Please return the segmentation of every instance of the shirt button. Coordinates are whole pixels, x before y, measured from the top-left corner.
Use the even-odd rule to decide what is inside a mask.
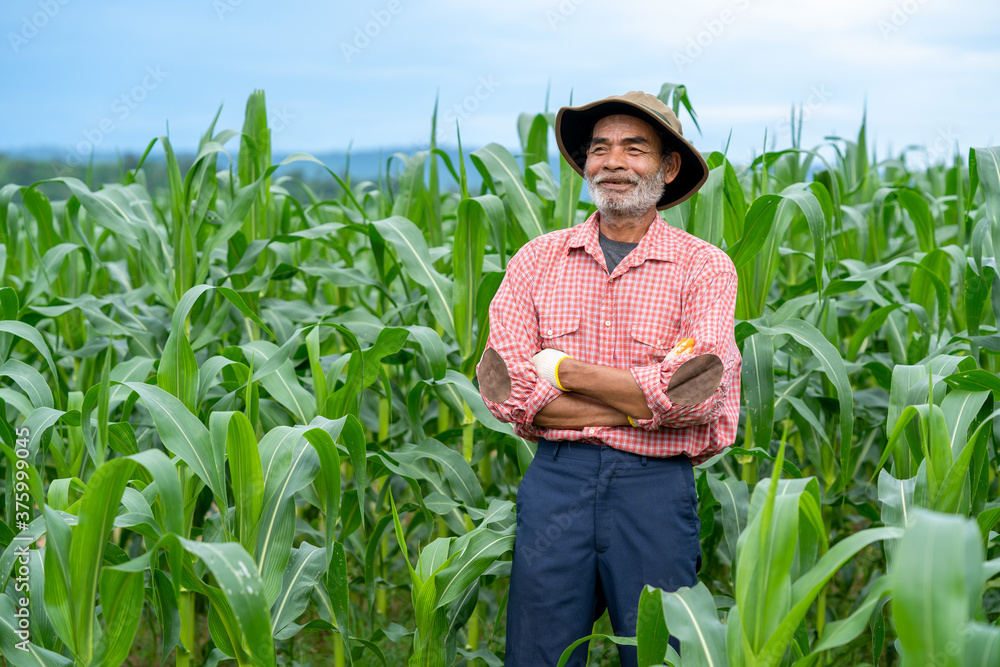
[[[657,346],[661,346],[661,340],[656,340],[656,344]]]
[[[551,335],[553,334],[553,330],[549,329],[548,331],[547,329],[547,335]]]
[[[612,323],[611,322],[610,320],[606,320],[605,323],[605,325],[606,327],[610,327]]]

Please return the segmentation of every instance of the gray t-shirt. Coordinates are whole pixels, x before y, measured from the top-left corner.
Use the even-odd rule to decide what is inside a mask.
[[[606,238],[603,234],[599,232],[599,242],[604,255],[609,275],[614,271],[617,265],[639,244],[616,241]]]

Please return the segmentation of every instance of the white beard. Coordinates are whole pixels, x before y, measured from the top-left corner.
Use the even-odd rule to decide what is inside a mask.
[[[585,175],[585,179],[591,199],[603,216],[622,219],[637,218],[654,207],[661,197],[665,188],[664,178],[667,166],[665,161],[658,172],[646,179],[636,176],[629,177],[621,175],[599,174],[595,179]],[[606,180],[628,181],[637,185],[631,190],[624,193],[606,189],[598,184]]]

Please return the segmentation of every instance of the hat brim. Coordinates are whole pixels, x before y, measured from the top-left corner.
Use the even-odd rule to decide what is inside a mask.
[[[709,170],[707,164],[699,152],[666,122],[664,118],[654,111],[626,101],[615,100],[610,101],[599,101],[579,107],[563,107],[558,112],[555,126],[556,138],[561,154],[580,175],[584,175],[587,145],[591,137],[593,128],[600,119],[611,115],[622,114],[636,117],[649,123],[667,144],[681,155],[680,171],[673,181],[667,184],[656,208],[663,211],[688,199],[707,181]]]

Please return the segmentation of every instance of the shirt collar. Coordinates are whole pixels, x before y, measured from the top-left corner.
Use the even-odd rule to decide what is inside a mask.
[[[627,259],[630,266],[636,266],[649,259],[653,259],[674,262],[674,252],[675,236],[672,229],[667,222],[657,215],[638,245]],[[596,211],[584,222],[575,227],[569,239],[568,248],[583,247],[588,254],[597,257],[604,257],[599,244],[599,215]]]

